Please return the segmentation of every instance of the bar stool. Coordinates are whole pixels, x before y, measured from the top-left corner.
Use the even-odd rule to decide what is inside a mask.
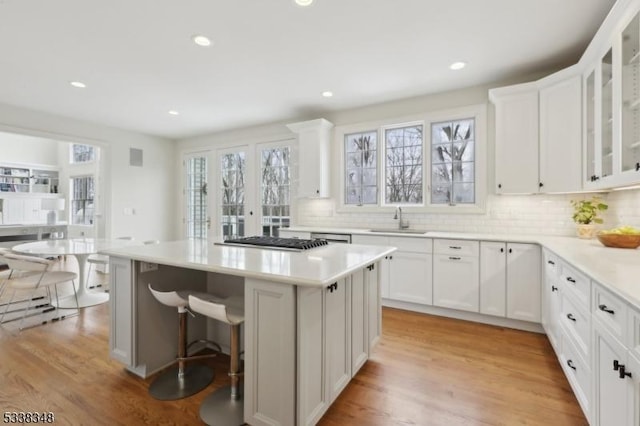
[[[239,336],[240,332],[240,326],[244,321],[244,301],[242,297],[232,297],[220,300],[211,295],[206,296],[191,294],[188,299],[190,308],[194,311],[227,324],[231,325],[230,344],[230,370],[228,374],[231,378],[231,385],[218,389],[204,399],[200,407],[200,417],[207,425],[244,425],[243,416],[244,406],[242,398],[242,387],[240,383],[240,344]]]
[[[177,366],[165,371],[152,382],[149,388],[150,395],[159,400],[175,400],[185,398],[195,394],[207,387],[214,379],[214,371],[207,366],[196,364],[186,366],[186,362],[213,357],[217,354],[187,356],[188,347],[197,342],[203,342],[213,344],[221,353],[221,348],[216,343],[200,340],[187,345],[187,313],[192,314],[188,310],[188,298],[193,294],[205,297],[209,294],[192,291],[170,291],[166,292],[154,290],[148,283],[149,290],[160,303],[177,308],[179,320],[178,337],[178,354],[176,358]]]

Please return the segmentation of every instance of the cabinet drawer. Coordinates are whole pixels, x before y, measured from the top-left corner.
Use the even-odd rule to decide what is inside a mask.
[[[558,257],[554,254],[544,249],[544,262],[545,274],[549,277],[557,277],[560,273],[560,262]]]
[[[432,239],[428,238],[397,237],[388,237],[388,245],[393,246],[398,248],[398,251],[412,252],[423,253],[432,253]]]
[[[562,298],[561,305],[562,303],[560,321],[565,329],[568,336],[573,340],[576,347],[585,361],[589,363],[591,320],[589,312],[577,307],[570,298],[570,294],[565,293]]]
[[[590,305],[591,285],[591,281],[584,275],[565,263],[561,263],[561,279],[562,285],[566,288],[569,293],[572,293],[576,296],[575,303],[579,303],[583,308],[587,309]]]
[[[454,240],[444,239],[435,239],[433,243],[434,253],[457,256],[479,256],[479,241]]]
[[[589,413],[589,407],[590,383],[591,379],[590,370],[584,360],[582,360],[578,354],[576,349],[568,338],[565,335],[562,339],[562,353],[560,357],[561,364],[567,378],[572,387],[577,398],[585,413]]]
[[[620,299],[594,282],[593,285],[593,303],[591,309],[592,314],[596,318],[621,342],[627,343],[627,305]]]

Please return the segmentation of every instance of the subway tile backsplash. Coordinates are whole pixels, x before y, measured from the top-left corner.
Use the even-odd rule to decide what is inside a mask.
[[[572,219],[573,208],[570,202],[573,199],[591,198],[592,194],[570,194],[566,195],[538,195],[522,196],[488,195],[485,214],[404,213],[404,218],[410,222],[411,227],[436,231],[445,231],[502,234],[512,233],[569,236],[575,235],[575,225]],[[296,225],[326,227],[362,228],[367,229],[375,227],[382,228],[398,226],[391,213],[345,213],[336,211],[334,199],[299,199]],[[621,225],[630,225],[640,228],[640,189],[614,191],[598,195],[610,206],[603,216],[604,222],[599,228],[606,229]]]

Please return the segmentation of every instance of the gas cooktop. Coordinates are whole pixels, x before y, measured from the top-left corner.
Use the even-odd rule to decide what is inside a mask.
[[[295,251],[301,251],[323,246],[328,244],[326,240],[316,239],[281,238],[280,237],[260,236],[253,236],[249,237],[245,237],[225,240],[223,243],[218,243],[219,245],[242,246],[256,247],[273,249]]]

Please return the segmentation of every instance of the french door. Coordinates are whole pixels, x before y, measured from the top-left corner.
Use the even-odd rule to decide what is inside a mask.
[[[246,145],[187,155],[184,162],[185,172],[185,237],[207,239],[215,241],[254,235],[278,236],[280,228],[290,224],[290,210],[292,170],[291,164],[292,140]]]
[[[186,155],[183,162],[184,172],[184,187],[183,191],[184,203],[183,219],[184,231],[184,236],[188,238],[207,239],[211,223],[208,202],[208,180],[210,173],[209,169],[210,165],[210,152],[203,152]]]

